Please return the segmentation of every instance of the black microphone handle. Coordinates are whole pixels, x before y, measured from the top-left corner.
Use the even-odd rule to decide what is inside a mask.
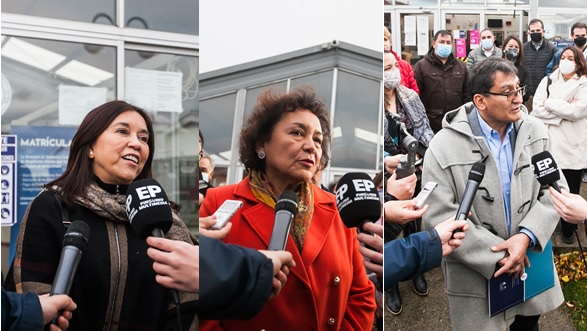
[[[552,186],[557,192],[561,193],[561,190],[557,182],[558,181],[555,181],[549,185]]]
[[[164,234],[162,230],[159,228],[153,228],[151,233],[153,237],[164,238]]]
[[[274,251],[279,250],[285,250],[286,245],[289,234],[291,223],[294,217],[292,213],[286,210],[280,210],[275,213],[275,218],[274,225],[268,248],[268,250]]]
[[[463,196],[455,217],[455,220],[465,220],[467,217],[471,208],[476,193],[480,183],[473,180],[468,180]],[[463,231],[459,228],[453,232],[459,232]]]
[[[173,301],[176,306],[180,304],[179,294],[178,293],[176,289],[170,289]],[[153,228],[151,233],[153,237],[164,238],[164,235],[163,231],[159,228]]]
[[[361,233],[364,233],[370,235],[375,235],[365,230],[364,229],[364,224],[371,221],[363,221],[365,222],[361,223],[359,227],[358,227]],[[378,285],[378,290],[382,291],[383,283],[383,277],[377,277]],[[379,252],[378,250],[371,246],[367,245],[364,246],[369,249],[374,251]]]
[[[80,249],[74,246],[65,246],[62,250],[60,261],[51,290],[50,295],[69,294],[74,276],[78,265],[82,257],[82,253]]]

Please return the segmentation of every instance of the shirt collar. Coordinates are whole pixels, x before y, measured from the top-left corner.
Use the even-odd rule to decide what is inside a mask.
[[[490,139],[496,135],[499,137],[499,133],[488,125],[486,121],[481,117],[477,107],[475,107],[474,110],[477,116],[480,126],[481,129],[486,139]],[[513,129],[513,123],[509,123],[507,127],[506,128],[506,136],[509,140],[509,137]]]

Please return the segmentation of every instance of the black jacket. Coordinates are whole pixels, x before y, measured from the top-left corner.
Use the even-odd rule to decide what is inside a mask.
[[[83,254],[74,279],[70,294],[77,306],[68,330],[107,330],[110,322],[120,330],[158,330],[175,329],[177,324],[174,310],[168,310],[170,302],[169,291],[156,283],[153,262],[146,254],[148,246],[145,241],[134,233],[129,222],[115,222],[104,219],[86,207],[79,206],[70,212],[70,220],[82,220],[88,224],[90,229],[88,245]],[[25,292],[49,293],[61,255],[63,238],[66,230],[62,221],[61,205],[52,191],[45,191],[32,201],[23,219],[17,245],[15,260],[21,263],[17,268],[13,263],[7,276],[5,288],[14,291],[16,287],[15,280],[21,284]],[[183,330],[188,330],[195,317],[195,309],[191,312],[186,312]],[[181,309],[193,308],[192,303],[186,303]]]

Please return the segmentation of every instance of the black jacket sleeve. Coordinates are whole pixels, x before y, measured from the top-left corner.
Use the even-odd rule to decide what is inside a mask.
[[[231,320],[251,318],[257,314],[265,304],[271,295],[273,276],[273,264],[271,260],[255,250],[236,245],[226,244],[218,240],[202,236],[200,236],[200,319]]]

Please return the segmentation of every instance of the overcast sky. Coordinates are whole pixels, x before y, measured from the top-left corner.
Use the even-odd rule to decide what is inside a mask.
[[[328,41],[337,40],[378,51],[382,49],[383,5],[382,0],[259,0],[200,0],[199,20],[200,42],[200,73],[223,68],[318,45]]]

